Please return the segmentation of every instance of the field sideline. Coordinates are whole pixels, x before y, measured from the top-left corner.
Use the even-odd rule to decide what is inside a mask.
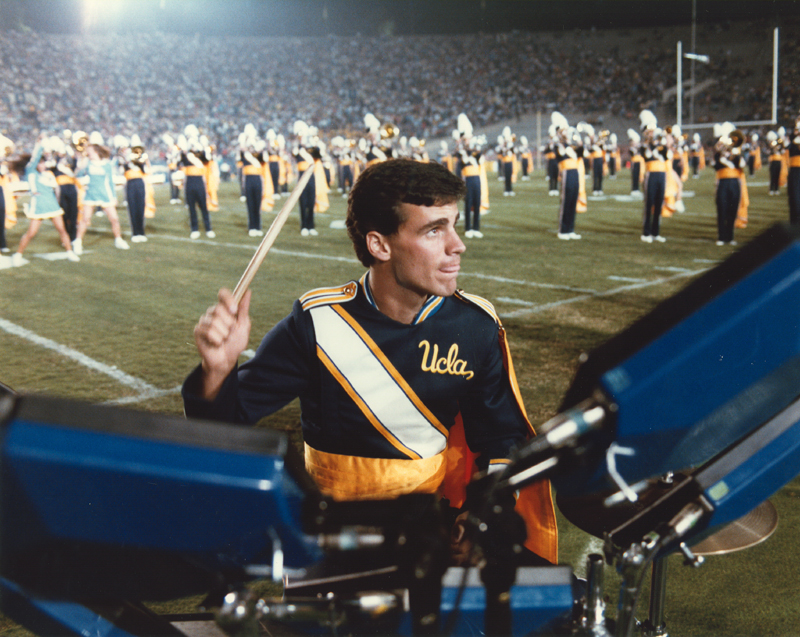
[[[260,239],[247,236],[246,210],[235,183],[221,184],[220,211],[211,214],[217,238],[190,241],[186,208],[169,205],[167,187],[156,186],[157,213],[146,222],[149,241],[122,252],[114,248],[106,217],[94,217],[79,264],[60,259],[62,250],[52,225],[45,225],[24,254],[31,262],[22,268],[0,268],[0,381],[22,393],[40,393],[171,414],[182,413],[179,384],[197,362],[191,331],[199,315],[214,301],[219,287],[234,288]],[[580,354],[598,346],[732,253],[736,247],[716,245],[713,170],[685,182],[685,211],[662,221],[663,245],[640,242],[642,202],[630,199],[630,173],[623,169],[615,180],[605,178],[603,197],[589,197],[589,212],[578,215],[576,226],[581,241],[561,241],[556,238],[558,198],[548,196],[543,174],[515,184],[516,197],[502,197],[502,184],[490,176],[491,212],[481,218],[484,240],[468,239],[458,285],[493,302],[507,329],[518,378],[531,421],[536,425],[554,415],[575,371]],[[766,543],[739,553],[711,558],[698,570],[682,568],[680,558],[671,556],[666,606],[668,630],[674,635],[796,635],[800,606],[800,583],[792,576],[800,566],[790,529],[798,523],[800,482],[796,479],[772,498],[782,518],[777,531]],[[345,200],[332,190],[330,211],[317,216],[318,237],[301,237],[296,209],[253,282],[251,349],[256,347],[261,336],[290,310],[293,300],[311,288],[344,283],[362,274],[344,230]],[[737,243],[744,244],[774,223],[788,220],[787,197],[769,197],[766,167],[748,179],[750,203],[748,228],[736,230]],[[584,555],[599,550],[600,542],[561,519],[561,560],[582,573]],[[261,424],[290,432],[296,438],[299,408],[294,403]],[[23,218],[6,234],[13,252],[28,222]],[[608,567],[607,590],[614,615],[615,573]],[[9,621],[0,624],[0,635],[25,634]],[[191,611],[191,599],[171,605],[169,612]],[[130,228],[125,209],[120,207],[124,237]],[[646,617],[646,590],[638,614]],[[264,214],[265,229],[275,215]]]

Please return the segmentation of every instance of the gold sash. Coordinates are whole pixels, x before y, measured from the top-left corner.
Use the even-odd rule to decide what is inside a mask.
[[[445,451],[431,457],[420,459],[392,459],[359,457],[327,453],[315,449],[305,444],[305,461],[306,469],[322,493],[330,496],[339,501],[389,499],[411,493],[436,493],[445,475]]]

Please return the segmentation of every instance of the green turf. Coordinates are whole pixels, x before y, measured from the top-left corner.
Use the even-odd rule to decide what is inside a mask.
[[[34,255],[61,251],[54,228],[45,224],[26,252],[30,265],[0,271],[0,319],[70,349],[146,383],[146,392],[0,328],[1,380],[20,392],[49,394],[94,402],[123,401],[130,408],[175,414],[183,411],[176,389],[197,361],[191,333],[195,322],[223,286],[234,288],[259,240],[247,236],[246,211],[235,184],[222,184],[219,211],[211,214],[217,239],[189,241],[188,216],[183,206],[170,206],[165,186],[156,187],[158,213],[146,223],[150,241],[125,251],[114,249],[107,220],[96,216],[80,263],[44,261]],[[491,213],[482,217],[483,240],[468,240],[459,286],[493,301],[506,325],[524,400],[533,424],[544,422],[555,413],[577,367],[580,354],[599,345],[733,252],[734,247],[717,247],[712,171],[686,182],[685,212],[663,220],[664,244],[644,244],[639,240],[642,203],[611,198],[630,192],[629,172],[623,170],[616,180],[605,179],[605,201],[589,200],[589,212],[578,216],[576,231],[584,235],[581,241],[559,241],[556,237],[558,199],[549,195],[542,175],[515,184],[516,198],[502,197],[502,184],[490,177]],[[790,529],[798,525],[797,479],[772,498],[782,518],[777,532],[764,544],[739,553],[711,558],[698,570],[683,567],[679,557],[669,557],[666,610],[668,627],[672,635],[794,635],[800,608],[797,581],[798,559]],[[317,217],[319,237],[300,237],[298,215],[294,212],[254,281],[252,347],[290,308],[293,300],[312,287],[340,284],[361,274],[344,230],[329,228],[331,222],[344,219],[345,201],[334,191],[330,211]],[[787,197],[769,197],[766,168],[750,179],[750,225],[735,235],[742,245],[776,222],[788,219]],[[595,549],[591,537],[560,519],[561,561],[582,572],[585,553]],[[297,434],[298,408],[294,403],[262,424]],[[613,568],[606,569],[610,614],[615,614],[617,578]],[[191,611],[198,600],[181,600],[157,607],[160,612]],[[8,234],[12,251],[28,224],[23,218]],[[3,635],[24,634],[8,620],[0,626]],[[646,590],[637,615],[646,616]],[[122,208],[123,230],[130,228]],[[265,214],[265,227],[275,214]]]

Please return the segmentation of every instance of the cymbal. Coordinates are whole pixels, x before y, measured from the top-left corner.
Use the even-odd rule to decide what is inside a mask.
[[[701,541],[691,547],[693,554],[705,556],[726,554],[752,547],[764,541],[773,534],[777,527],[779,517],[776,509],[770,501],[766,500],[747,514],[725,526],[720,530]]]
[[[622,501],[610,507],[606,506],[605,501],[612,492],[604,492],[590,495],[565,497],[556,493],[556,502],[560,510],[567,520],[584,531],[596,537],[603,538],[605,533],[613,531],[656,502],[674,488],[685,477],[681,474],[676,474],[673,482],[656,479],[648,481],[648,486],[638,494],[637,502]],[[726,554],[754,546],[766,540],[777,529],[778,513],[770,501],[764,501],[747,514],[691,546],[693,554],[706,556]]]
[[[672,482],[659,479],[648,480],[645,488],[638,493],[638,498],[636,502],[631,502],[623,499],[612,506],[606,506],[606,499],[615,492],[607,491],[586,495],[566,497],[562,494],[556,493],[556,502],[559,509],[568,521],[584,531],[596,537],[603,538],[605,533],[612,531],[630,520],[639,513],[652,505],[674,488],[676,483],[683,478],[683,474],[676,474]]]

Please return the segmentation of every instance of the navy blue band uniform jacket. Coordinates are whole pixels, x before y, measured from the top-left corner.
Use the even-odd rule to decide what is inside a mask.
[[[237,423],[254,423],[300,396],[306,468],[322,492],[338,499],[383,499],[413,492],[441,493],[457,508],[464,504],[464,489],[475,469],[502,469],[512,448],[523,443],[533,432],[524,411],[502,327],[489,301],[460,291],[449,297],[430,297],[410,325],[400,323],[379,312],[370,294],[367,274],[343,286],[313,290],[294,303],[292,312],[265,336],[254,357],[230,374],[214,402],[198,398],[199,367],[185,381],[183,392],[186,416]],[[527,547],[552,562],[557,562],[557,530],[549,483],[545,482],[523,489],[516,506],[528,525]]]

